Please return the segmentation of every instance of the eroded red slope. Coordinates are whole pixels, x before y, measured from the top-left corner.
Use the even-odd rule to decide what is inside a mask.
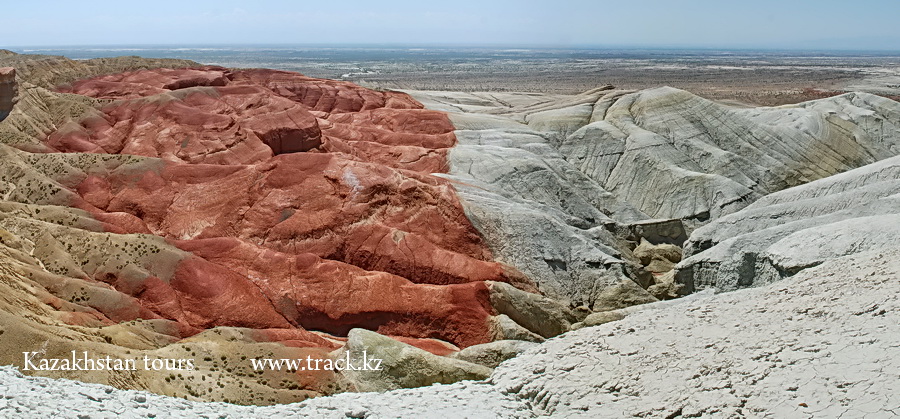
[[[456,143],[452,125],[445,114],[427,110],[406,94],[368,90],[349,83],[309,78],[295,73],[266,70],[233,71],[216,67],[173,70],[147,70],[93,78],[64,87],[60,91],[113,100],[98,113],[50,134],[45,143],[61,152],[121,153],[161,158],[165,163],[151,170],[88,178],[77,187],[78,199],[73,205],[88,210],[118,233],[153,233],[193,255],[181,261],[172,277],[132,278],[120,271],[99,279],[136,298],[142,309],[197,329],[228,325],[268,329],[286,328],[320,330],[340,337],[353,327],[363,327],[386,334],[414,338],[437,338],[463,347],[490,340],[489,317],[493,314],[484,280],[505,281],[521,279],[496,262],[467,218],[449,182],[430,173],[447,170],[446,151]],[[302,341],[316,347],[316,339]]]

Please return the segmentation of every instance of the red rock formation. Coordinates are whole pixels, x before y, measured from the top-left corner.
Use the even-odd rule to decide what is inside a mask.
[[[16,95],[16,73],[14,68],[8,67],[0,68],[0,122],[7,117],[12,110],[14,103],[14,99]]]
[[[78,82],[61,90],[115,100],[102,108],[102,116],[89,117],[49,135],[45,143],[60,151],[134,154],[162,158],[166,163],[151,168],[82,180],[76,189],[81,199],[73,204],[90,211],[113,232],[158,234],[192,255],[180,261],[172,279],[115,277],[105,281],[139,300],[142,308],[195,329],[227,324],[263,330],[293,329],[302,335],[270,339],[290,345],[330,347],[303,328],[343,336],[356,326],[403,338],[437,353],[452,350],[427,338],[439,339],[463,347],[489,341],[488,319],[493,313],[484,281],[518,280],[503,266],[494,262],[474,227],[469,222],[448,181],[430,174],[446,169],[446,152],[456,141],[447,115],[425,109],[405,93],[371,91],[345,82],[311,79],[295,73],[266,70],[232,71],[212,66],[195,69],[137,71]]]
[[[138,98],[166,92],[172,90],[202,86],[223,86],[227,84],[226,69],[218,67],[203,67],[194,69],[156,69],[148,71],[138,71],[102,76],[77,82],[70,86],[61,86],[56,90],[66,93],[72,93],[104,99],[121,99]]]
[[[311,150],[345,154],[349,158],[429,173],[446,171],[445,153],[455,142],[452,125],[443,113],[427,110],[407,95],[395,92],[377,92],[345,82],[309,78],[295,73],[270,70],[249,70],[233,72],[217,67],[204,67],[197,69],[165,70],[146,70],[99,77],[63,87],[62,91],[106,99],[122,99],[103,108],[104,117],[84,119],[79,126],[69,126],[48,138],[48,144],[60,151],[136,154],[192,163],[238,164],[265,161],[270,155]]]
[[[338,261],[323,259],[311,254],[292,255],[266,249],[232,238],[213,239],[176,242],[179,247],[213,263],[243,274],[259,287],[286,318],[307,329],[323,331],[338,336],[345,336],[351,328],[360,327],[376,331],[383,334],[438,339],[450,342],[458,346],[468,346],[489,340],[486,324],[491,309],[488,300],[488,291],[483,282],[439,286],[416,284],[402,277],[383,272],[369,271]]]
[[[274,154],[307,151],[321,145],[321,133],[315,117],[301,105],[287,99],[276,96],[266,89],[258,86],[229,86],[220,88],[198,87],[157,94],[146,98],[118,102],[103,108],[105,116],[83,119],[78,127],[73,124],[47,138],[47,145],[62,151],[141,155],[191,163],[238,164],[263,162]]]

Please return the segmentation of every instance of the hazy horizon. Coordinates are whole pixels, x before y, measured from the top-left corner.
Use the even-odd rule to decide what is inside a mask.
[[[281,44],[273,43],[242,44],[238,43],[205,44],[185,43],[183,44],[115,44],[71,45],[0,45],[0,49],[5,49],[19,53],[27,53],[62,55],[67,52],[79,52],[86,56],[89,51],[97,52],[180,51],[213,51],[268,50],[272,51],[335,50],[394,50],[404,52],[429,51],[461,51],[468,50],[479,51],[528,51],[538,53],[586,52],[612,56],[631,53],[668,54],[680,53],[689,55],[695,53],[747,54],[848,56],[859,55],[884,56],[900,56],[900,49],[825,48],[723,47],[644,45],[575,45],[479,44],[474,45],[433,43],[428,44],[374,43],[321,43],[311,44],[285,43]]]
[[[250,4],[233,0],[182,2],[163,0],[151,6],[120,3],[94,2],[89,6],[61,1],[44,2],[37,8],[28,3],[9,3],[0,19],[0,48],[215,45],[234,46],[273,45],[370,46],[486,47],[761,50],[866,51],[900,51],[900,27],[895,21],[900,14],[900,1],[872,0],[849,4],[840,0],[799,1],[759,0],[751,4],[701,0],[685,1],[678,4],[663,0],[638,0],[627,4],[579,0],[543,2],[461,0],[451,4],[425,3],[409,0],[371,3],[359,0],[348,0],[338,5],[278,0]]]

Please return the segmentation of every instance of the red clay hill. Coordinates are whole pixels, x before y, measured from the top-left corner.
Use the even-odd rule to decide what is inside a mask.
[[[160,158],[159,164],[111,172],[110,176],[91,176],[77,184],[74,206],[89,211],[113,233],[153,233],[189,254],[170,272],[146,266],[156,276],[134,275],[124,271],[96,271],[95,278],[132,297],[135,308],[102,314],[123,321],[122,313],[171,319],[191,330],[222,326],[295,330],[292,340],[303,345],[327,347],[330,343],[302,330],[309,329],[343,337],[354,326],[406,338],[436,338],[461,347],[490,341],[489,318],[494,314],[484,280],[522,283],[522,277],[496,261],[466,217],[449,181],[430,174],[446,170],[446,153],[455,143],[452,125],[445,114],[428,110],[405,93],[372,91],[349,83],[309,78],[289,71],[204,68],[146,70],[99,77],[60,87],[59,91],[108,100],[101,110],[46,136],[45,143],[56,151],[139,155]]]

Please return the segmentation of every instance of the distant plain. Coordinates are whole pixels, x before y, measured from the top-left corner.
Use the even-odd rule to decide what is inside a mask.
[[[10,49],[19,53],[61,55],[75,59],[135,55],[146,57],[190,59],[205,64],[233,67],[259,67],[295,71],[314,77],[349,80],[368,87],[390,89],[468,91],[510,91],[573,94],[608,84],[621,89],[642,89],[666,85],[690,91],[701,96],[731,104],[772,106],[799,102],[857,90],[883,95],[896,99],[900,98],[900,52],[828,51],[785,51],[562,48],[552,49],[466,47],[333,46],[93,46],[89,47],[23,47]]]

